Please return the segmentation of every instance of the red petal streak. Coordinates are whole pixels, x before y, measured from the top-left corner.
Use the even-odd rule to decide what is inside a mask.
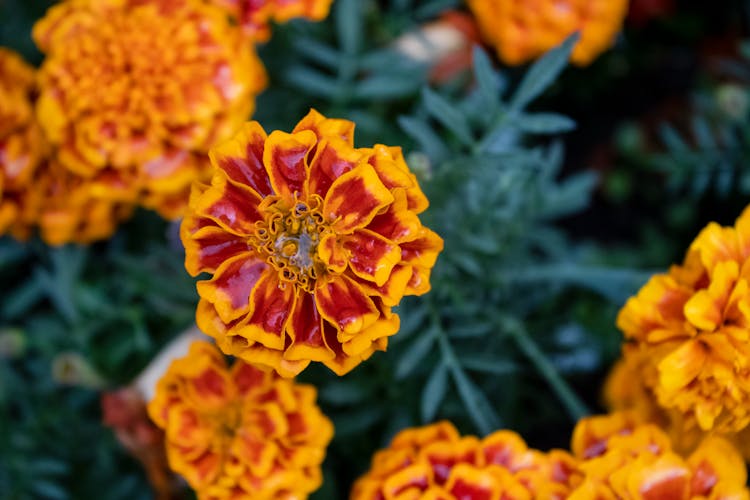
[[[227,323],[247,313],[249,309],[249,300],[251,292],[268,265],[261,261],[246,258],[240,255],[222,264],[211,280],[197,282],[197,289],[200,296],[213,304],[221,320]]]
[[[423,227],[418,237],[412,241],[400,243],[402,254],[402,259],[411,264],[423,267],[432,268],[437,260],[438,254],[442,251],[444,243],[441,237],[426,227]]]
[[[402,189],[397,189],[392,192],[394,199],[394,203],[390,205],[385,212],[376,216],[366,228],[369,229],[398,244],[403,241],[415,238],[421,228],[421,224],[416,214],[407,209],[406,195]]]
[[[349,233],[355,229],[365,227],[375,216],[382,209],[394,201],[393,196],[380,180],[371,165],[364,164],[346,173],[334,181],[324,201],[324,215],[333,222],[332,226],[338,233]]]
[[[287,286],[281,289],[277,274],[272,271],[263,275],[254,288],[250,297],[251,310],[247,321],[235,331],[242,336],[251,341],[257,342],[271,349],[278,350],[283,350],[285,346],[285,329],[294,306],[295,299],[293,286]]]
[[[203,227],[194,233],[183,238],[186,256],[185,261],[186,269],[193,277],[203,272],[214,273],[222,263],[231,259],[239,254],[247,252],[251,249],[246,240],[226,231],[216,225]],[[250,254],[245,257],[250,259]]]
[[[211,187],[204,192],[196,201],[194,205],[194,210],[197,215],[207,217],[215,221],[222,227],[238,235],[249,235],[255,232],[254,223],[263,218],[257,209],[261,199],[260,195],[251,189],[243,185],[235,183],[222,174],[214,175]]]
[[[286,351],[284,355],[285,359],[294,360],[308,359],[315,361],[323,361],[334,357],[334,353],[325,344],[323,337],[322,319],[316,305],[314,296],[309,293],[302,292],[298,296],[289,326],[293,339],[292,344]]]
[[[277,195],[281,196],[291,201],[294,193],[303,193],[307,176],[306,158],[309,152],[317,144],[317,139],[314,133],[310,131],[304,131],[293,134],[289,134],[275,130],[267,139],[264,154],[263,161],[271,181],[272,186]]]
[[[380,297],[384,305],[389,306],[397,306],[405,294],[408,284],[412,278],[412,266],[403,265],[399,264],[394,267],[390,275],[386,281],[382,286],[376,286],[370,281],[358,279],[356,281],[367,295]]]
[[[345,276],[338,276],[328,283],[315,289],[315,297],[320,315],[344,333],[352,335],[373,324],[379,316],[379,312],[373,302],[354,281]]]
[[[398,245],[371,231],[361,229],[355,230],[353,234],[347,237],[344,243],[344,248],[350,252],[349,264],[353,272],[360,278],[375,282],[376,286],[384,285],[395,265],[401,261],[401,251]]]
[[[245,396],[249,393],[258,389],[262,389],[269,383],[269,379],[273,377],[268,371],[264,371],[248,363],[240,361],[236,361],[231,369],[231,374],[240,395]]]
[[[240,132],[232,139],[213,148],[209,155],[213,164],[224,171],[234,181],[247,185],[264,197],[272,194],[271,184],[263,163],[264,146],[267,136],[265,132],[258,122],[253,121],[245,124]]]
[[[326,266],[327,270],[336,273],[341,273],[346,269],[348,258],[347,254],[336,234],[330,234],[322,239],[318,246],[318,256]]]
[[[343,141],[335,138],[322,141],[318,144],[315,155],[310,164],[310,192],[325,197],[334,180],[338,178],[345,173],[353,169],[359,161],[363,159],[363,153],[354,149]]]

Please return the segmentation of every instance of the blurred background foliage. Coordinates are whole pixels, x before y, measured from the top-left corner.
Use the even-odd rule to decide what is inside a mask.
[[[588,68],[566,68],[567,44],[526,68],[499,68],[492,55],[476,47],[470,69],[435,84],[427,67],[393,52],[393,41],[450,8],[462,8],[459,0],[336,0],[330,19],[318,24],[295,22],[275,28],[273,40],[259,50],[272,82],[259,99],[255,117],[268,129],[289,129],[310,108],[357,121],[357,142],[402,145],[431,202],[425,223],[443,236],[447,245],[434,271],[431,294],[401,304],[402,327],[386,353],[379,353],[343,379],[320,367],[309,368],[301,378],[318,386],[321,405],[337,426],[325,465],[325,483],[314,499],[346,498],[351,481],[365,470],[373,452],[401,428],[443,418],[452,419],[463,432],[483,434],[504,426],[518,431],[536,448],[564,447],[576,417],[600,409],[599,388],[621,344],[613,322],[619,306],[654,272],[681,258],[687,243],[709,219],[729,224],[746,204],[750,186],[750,45],[742,40],[749,34],[750,2],[676,1],[663,17],[647,20],[631,17],[616,47]],[[144,473],[101,423],[100,392],[128,384],[166,343],[192,324],[197,294],[183,266],[177,227],[143,210],[109,241],[88,247],[49,248],[37,240],[24,244],[0,238],[0,497],[4,499],[89,498],[128,499],[152,497]],[[41,59],[30,38],[30,27],[52,2],[48,0],[0,0],[0,45],[15,48],[36,65]]]

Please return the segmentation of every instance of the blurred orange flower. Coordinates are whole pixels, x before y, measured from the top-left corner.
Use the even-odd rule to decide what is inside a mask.
[[[614,499],[633,500],[733,499],[737,500],[750,498],[745,485],[747,477],[745,465],[738,451],[727,441],[718,437],[709,437],[702,441],[696,450],[685,459],[673,451],[668,436],[656,426],[651,424],[638,424],[636,415],[624,413],[585,418],[576,425],[572,440],[572,450],[579,462],[578,469],[583,476],[581,483],[574,489],[568,498],[574,500]]]
[[[242,43],[240,30],[233,26],[222,10],[196,0],[69,0],[52,7],[34,27],[33,36],[46,58],[40,70],[40,93],[36,111],[47,135],[58,151],[59,162],[73,172],[86,178],[112,168],[122,178],[132,179],[132,191],[165,217],[175,217],[187,202],[189,186],[194,179],[205,176],[208,162],[201,158],[214,144],[231,136],[254,109],[254,96],[265,86],[265,71],[249,43]]]
[[[174,361],[157,385],[155,397],[148,405],[149,415],[156,424],[165,430],[167,456],[172,469],[183,476],[201,499],[234,499],[259,500],[303,498],[320,486],[322,479],[320,467],[333,434],[333,426],[316,405],[316,389],[311,386],[280,378],[272,372],[265,372],[238,360],[229,368],[222,354],[211,343],[194,341],[187,356]]]
[[[303,18],[314,21],[319,21],[327,17],[333,0],[210,0],[208,1],[227,10],[241,27],[246,36],[257,42],[265,42],[271,37],[271,23],[284,23],[295,18]]]
[[[372,461],[371,469],[355,483],[350,496],[351,500],[409,499],[450,500],[479,499],[505,499],[510,500],[536,498],[550,500],[566,498],[575,472],[575,462],[569,454],[556,449],[547,454],[528,448],[519,435],[509,431],[498,431],[481,440],[473,436],[461,437],[453,425],[445,421],[436,424],[404,430],[394,437],[389,447],[376,453]]]
[[[485,41],[496,49],[499,59],[510,65],[518,65],[536,58],[561,43],[569,36],[576,32],[581,34],[571,56],[571,62],[581,66],[588,65],[601,53],[609,48],[620,30],[628,10],[628,0],[466,0],[476,18]]]
[[[683,265],[671,267],[669,273],[656,275],[621,309],[617,323],[627,339],[646,355],[642,362],[645,371],[654,372],[645,382],[656,397],[659,405],[668,410],[674,409],[684,414],[688,420],[694,419],[701,430],[735,434],[750,425],[750,302],[748,282],[750,247],[750,209],[746,209],[733,227],[723,227],[711,222],[690,246]]]
[[[274,131],[269,136],[257,122],[248,123],[233,139],[213,149],[210,155],[216,170],[210,185],[196,183],[180,233],[186,250],[185,265],[190,274],[211,273],[212,279],[199,282],[198,327],[214,338],[225,353],[273,367],[285,377],[301,372],[312,361],[320,361],[341,376],[377,350],[385,350],[389,336],[398,331],[400,318],[390,310],[406,295],[419,295],[429,291],[429,275],[444,242],[437,234],[422,226],[417,216],[429,205],[397,147],[353,148],[353,122],[326,118],[313,110],[289,133]]]
[[[0,235],[9,232],[21,240],[29,236],[29,224],[33,223],[33,217],[21,212],[20,199],[23,192],[30,187],[35,170],[43,160],[49,149],[34,116],[33,105],[35,90],[35,76],[34,69],[23,61],[19,55],[7,49],[0,48]]]

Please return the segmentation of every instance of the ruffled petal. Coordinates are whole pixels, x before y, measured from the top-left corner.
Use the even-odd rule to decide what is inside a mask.
[[[295,126],[293,133],[299,132],[305,130],[313,131],[319,139],[330,138],[335,138],[340,139],[350,146],[353,146],[354,142],[353,138],[355,126],[353,122],[343,119],[334,119],[325,117],[314,109],[311,109],[307,115]]]
[[[262,220],[262,216],[258,209],[261,199],[260,195],[248,187],[234,182],[229,179],[223,174],[216,174],[213,179],[211,186],[196,199],[192,206],[195,214],[213,220],[221,227],[228,231],[238,235],[252,235],[255,230],[255,222]]]
[[[323,214],[328,220],[333,221],[331,225],[334,230],[341,234],[347,234],[356,229],[365,227],[375,216],[382,209],[394,201],[393,196],[380,180],[371,166],[364,164],[346,173],[334,181],[324,201]]]
[[[379,316],[379,312],[373,302],[354,281],[345,276],[339,276],[315,289],[315,299],[320,313],[325,320],[329,322],[344,334],[354,334],[373,324]]]
[[[249,298],[250,307],[247,317],[235,331],[236,334],[245,338],[252,342],[256,342],[268,348],[276,350],[284,350],[286,341],[285,331],[296,300],[293,286],[281,286],[276,272],[269,272],[260,277]]]
[[[318,310],[314,295],[309,293],[301,292],[298,297],[288,329],[291,333],[292,343],[286,350],[284,357],[289,360],[301,360],[324,361],[332,358],[336,355],[325,343],[323,336],[322,318]]]
[[[677,349],[662,360],[658,365],[660,385],[666,390],[670,392],[676,391],[686,386],[700,374],[706,361],[707,355],[707,348],[700,342],[695,340],[691,340],[684,343]]]
[[[269,177],[263,163],[264,150],[267,134],[258,122],[253,121],[245,124],[241,130],[231,139],[212,148],[209,155],[213,164],[224,171],[230,179],[248,186],[263,197],[273,194]]]
[[[240,238],[216,225],[209,225],[196,230],[189,235],[183,235],[182,240],[185,246],[185,267],[192,277],[204,272],[215,273],[222,263],[243,253],[245,259],[251,259],[250,247],[245,239]],[[186,217],[181,227],[181,232],[191,232],[190,225],[195,221],[195,217]]]
[[[395,265],[401,261],[401,250],[397,245],[376,233],[364,229],[360,229],[355,231],[345,239],[343,246],[350,254],[349,261],[350,269],[360,278],[374,282],[376,286],[383,286],[390,275]]]
[[[273,131],[266,140],[263,161],[275,193],[292,203],[295,193],[302,195],[305,191],[305,185],[308,175],[307,159],[308,154],[317,142],[317,138],[313,132],[306,131],[290,134],[279,131]]]
[[[213,304],[222,321],[227,323],[248,313],[250,306],[250,295],[263,273],[268,267],[266,263],[255,259],[248,259],[243,255],[239,255],[223,263],[210,280],[197,282],[197,289],[200,296],[207,301]]]
[[[361,151],[353,148],[344,141],[337,138],[328,138],[320,141],[317,146],[315,155],[310,163],[309,194],[317,194],[324,199],[334,180],[352,169],[366,157]]]

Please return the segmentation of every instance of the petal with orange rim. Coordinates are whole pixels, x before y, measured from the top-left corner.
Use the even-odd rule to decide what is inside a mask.
[[[354,334],[373,324],[379,316],[379,312],[374,303],[353,280],[342,275],[334,278],[329,282],[321,285],[316,288],[314,293],[316,302],[321,316],[344,334]]]
[[[323,334],[326,345],[334,352],[334,358],[322,362],[338,376],[342,376],[349,372],[370,356],[374,351],[376,347],[372,346],[357,356],[350,356],[345,353],[341,342],[338,338],[339,331],[328,322],[323,321]]]
[[[717,263],[726,261],[737,260],[740,258],[739,243],[734,228],[727,227],[723,227],[716,223],[712,222],[702,230],[691,245],[690,250],[695,250],[699,252],[701,261],[706,270],[711,272]]]
[[[398,315],[393,314],[388,317],[384,315],[377,319],[374,324],[353,335],[348,336],[338,335],[342,341],[341,348],[346,355],[352,357],[361,356],[368,351],[372,352],[374,343],[379,340],[393,335],[398,332],[400,325],[400,319]]]
[[[398,187],[405,188],[408,209],[418,214],[422,212],[428,208],[429,202],[419,186],[416,176],[411,172],[404,159],[401,147],[391,147],[377,144],[373,148],[373,155],[369,161],[373,165],[386,186],[390,189]]]
[[[292,337],[292,344],[285,350],[284,358],[290,360],[302,360],[323,361],[331,359],[335,356],[334,352],[326,345],[323,336],[322,318],[318,310],[314,295],[310,293],[299,292],[288,328]]]
[[[244,124],[242,129],[231,139],[212,148],[209,154],[212,164],[223,170],[232,180],[245,184],[264,197],[273,193],[268,175],[263,162],[265,142],[267,138],[266,132],[258,122],[253,121]]]
[[[273,377],[271,372],[262,370],[256,366],[237,359],[231,368],[230,373],[236,387],[240,396],[247,397],[248,395],[264,388],[268,385]]]
[[[735,446],[725,439],[713,435],[704,439],[696,450],[688,457],[687,461],[693,472],[691,483],[691,491],[693,495],[702,495],[708,497],[716,484],[721,482],[740,487],[745,485],[747,478],[747,470],[742,457]]]
[[[293,133],[299,132],[305,130],[310,130],[314,132],[319,139],[330,138],[338,138],[346,142],[349,146],[353,146],[353,139],[355,124],[348,120],[327,118],[314,109],[310,109],[309,113],[295,126]]]
[[[231,453],[250,469],[252,475],[258,477],[263,477],[269,474],[274,464],[274,460],[279,452],[278,445],[274,439],[270,439],[252,426],[241,426],[231,444]]]
[[[376,286],[383,286],[390,275],[395,265],[401,261],[401,251],[399,246],[376,233],[365,229],[356,230],[344,240],[343,247],[350,253],[349,264],[354,274],[360,278],[374,282]]]
[[[226,231],[222,228],[215,225],[205,226],[189,234],[188,226],[196,219],[188,216],[184,220],[181,230],[183,243],[185,247],[185,267],[192,277],[204,272],[215,273],[222,263],[231,259],[240,254],[245,254],[244,259],[252,259],[249,253],[250,247],[246,240]]]
[[[222,264],[210,280],[199,281],[196,286],[200,297],[213,304],[221,320],[227,323],[244,315],[249,311],[251,293],[264,272],[268,267],[267,263],[254,259],[247,259],[245,255],[238,255]]]
[[[660,361],[658,365],[660,385],[667,391],[672,392],[683,388],[696,378],[701,372],[706,361],[708,353],[706,347],[700,342],[696,340],[691,340],[685,342],[677,349]]]
[[[523,487],[519,490],[527,494],[524,496],[518,496],[516,491],[503,488],[501,490],[501,485],[496,474],[489,470],[482,470],[466,464],[457,464],[451,471],[445,489],[454,495],[455,498],[470,498],[473,500],[499,500],[502,493],[504,499],[522,500],[530,497]],[[516,483],[514,490],[518,490],[519,485],[508,472],[498,468],[498,471],[504,472],[509,478],[511,483]]]
[[[402,260],[410,264],[427,268],[433,268],[439,254],[443,249],[444,243],[442,238],[434,232],[426,227],[422,227],[417,238],[411,241],[400,243],[399,245],[402,251]]]
[[[273,131],[266,140],[263,161],[275,193],[292,203],[295,193],[304,194],[305,186],[308,176],[307,157],[309,152],[317,144],[317,138],[312,131],[303,131],[291,134],[279,131]]]
[[[530,466],[533,461],[533,455],[529,450],[523,439],[515,432],[503,430],[504,431],[497,431],[484,438],[481,443],[481,451],[487,464],[492,464],[502,466],[513,472],[519,469]]]
[[[238,235],[248,235],[255,233],[255,221],[262,220],[262,216],[258,209],[258,205],[261,201],[260,195],[248,187],[234,182],[222,174],[216,174],[212,181],[212,185],[191,203],[191,207],[195,214],[211,219],[224,229]]]
[[[391,190],[394,197],[394,203],[388,206],[388,209],[384,212],[375,216],[366,228],[396,243],[414,239],[419,232],[421,225],[419,219],[415,213],[408,210],[405,192],[401,189]]]
[[[428,464],[422,463],[415,463],[405,467],[389,476],[383,483],[383,492],[386,498],[398,498],[407,491],[413,489],[419,492],[426,490],[433,481],[432,470]],[[420,498],[418,496],[413,498]]]
[[[348,254],[344,248],[341,239],[335,234],[328,234],[322,238],[317,248],[318,256],[324,264],[329,272],[338,273],[342,273],[346,268],[348,261]]]
[[[318,144],[314,157],[310,162],[309,193],[316,194],[324,198],[335,179],[354,168],[365,157],[361,151],[353,148],[343,140],[336,138],[322,139]]]
[[[285,347],[285,330],[292,313],[295,301],[294,287],[286,286],[282,288],[276,272],[269,272],[262,275],[249,296],[250,307],[247,318],[234,332],[252,342],[259,343],[270,349],[282,351]]]
[[[370,281],[355,278],[355,280],[367,295],[372,296],[378,296],[382,301],[385,306],[392,307],[398,305],[402,299],[407,289],[408,284],[412,278],[412,266],[398,264],[394,267],[390,275],[382,286],[377,286]]]
[[[278,350],[268,348],[259,344],[251,344],[235,350],[234,355],[242,359],[247,362],[266,366],[274,369],[281,377],[290,378],[294,377],[304,370],[310,364],[310,360],[289,360],[283,359],[283,352]]]
[[[332,222],[331,226],[336,232],[347,234],[356,229],[365,227],[382,209],[394,201],[393,196],[380,180],[370,164],[363,164],[337,178],[331,186],[325,198],[323,208],[324,216]]]
[[[654,463],[637,468],[627,479],[627,492],[618,492],[622,494],[629,494],[630,498],[641,498],[645,500],[682,500],[689,497],[689,491],[690,471],[680,457],[673,453],[668,453],[658,458]]]
[[[446,483],[451,471],[457,464],[462,463],[477,466],[477,451],[479,444],[479,440],[475,437],[465,437],[454,443],[432,443],[422,448],[419,452],[419,459],[425,460],[431,465],[436,483],[442,485]]]

